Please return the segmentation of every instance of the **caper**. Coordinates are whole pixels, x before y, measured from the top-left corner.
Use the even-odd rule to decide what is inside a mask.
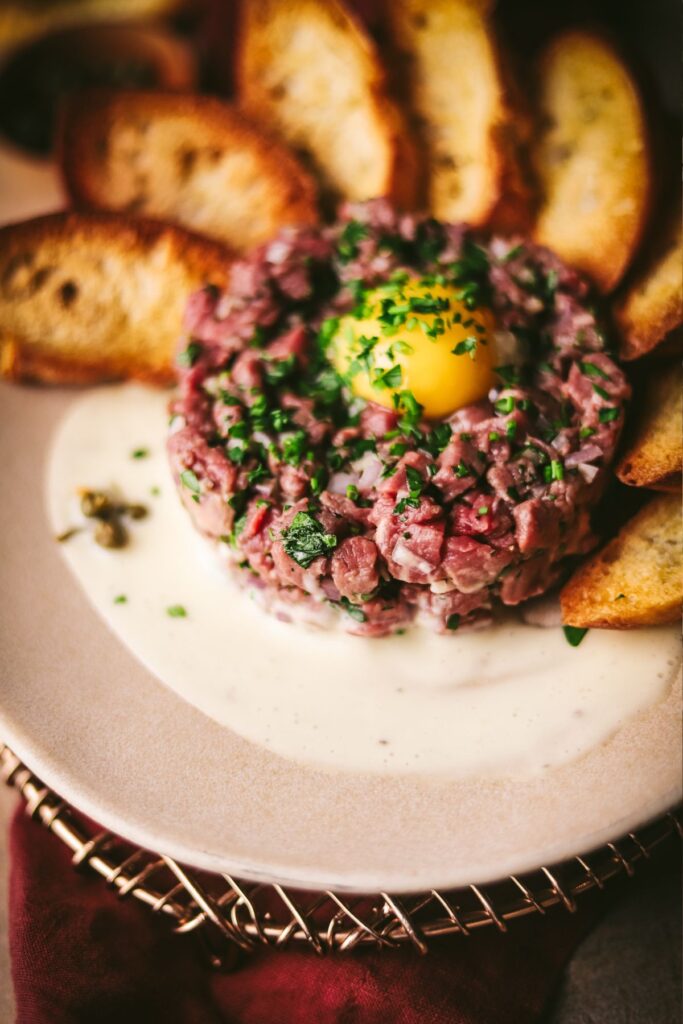
[[[127,539],[127,534],[122,524],[118,518],[101,519],[97,525],[94,532],[94,539],[96,543],[105,548],[119,548],[125,546]]]
[[[81,498],[81,510],[86,517],[91,518],[104,518],[109,515],[112,509],[110,498],[105,493],[96,491],[83,491]]]
[[[145,518],[148,513],[147,507],[141,504],[134,504],[126,506],[125,510],[130,517],[135,520],[139,520]]]

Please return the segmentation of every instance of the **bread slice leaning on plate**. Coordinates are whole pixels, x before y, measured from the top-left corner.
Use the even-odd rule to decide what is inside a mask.
[[[427,206],[437,218],[453,222],[465,221],[478,226],[495,220],[504,229],[522,229],[528,219],[530,196],[520,171],[517,152],[527,131],[527,121],[520,111],[512,110],[498,48],[487,14],[491,3],[466,0],[383,0],[395,83],[409,111],[423,161],[424,194]]]
[[[643,107],[635,81],[615,50],[602,37],[578,30],[566,32],[552,40],[541,56],[538,70],[537,97],[541,131],[532,148],[532,162],[542,191],[539,211],[533,234],[536,241],[554,250],[566,262],[587,274],[604,294],[613,290],[630,264],[643,235],[649,211],[651,186],[650,154]]]
[[[389,96],[384,68],[374,43],[340,0],[262,0],[243,4],[235,67],[240,101],[250,115],[279,134],[315,173],[328,200],[362,200],[385,195],[401,207],[414,203],[417,180],[415,152],[404,117]]]
[[[616,467],[616,474],[623,483],[638,487],[660,487],[677,478],[683,469],[683,372],[678,362],[669,364],[661,362],[651,366],[640,401],[632,410],[633,422],[624,451]]]
[[[163,384],[173,380],[173,357],[181,332],[184,306],[189,293],[207,283],[222,285],[226,279],[231,258],[224,247],[174,226],[151,221],[133,221],[109,214],[66,213],[41,217],[0,229],[0,373],[7,378],[71,384],[128,378]]]
[[[289,149],[230,105],[212,97],[141,91],[98,90],[72,97],[64,107],[59,142],[60,160],[66,188],[77,207],[127,212],[171,221],[227,244],[232,249],[240,252],[268,239],[285,225],[306,225],[318,221],[316,184]]]
[[[612,541],[585,561],[561,591],[560,599],[564,624],[585,628],[628,629],[640,626],[673,623],[679,621],[683,599],[683,537],[680,496],[676,494],[663,494],[655,497],[632,518]]]
[[[625,360],[635,359],[653,350],[672,332],[683,324],[683,234],[680,205],[672,211],[669,223],[659,237],[643,266],[634,268],[637,272],[618,302],[615,312],[615,319],[620,335],[620,355]]]

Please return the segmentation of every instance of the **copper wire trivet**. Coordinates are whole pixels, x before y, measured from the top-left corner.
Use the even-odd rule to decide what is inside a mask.
[[[70,849],[74,866],[98,873],[120,898],[131,896],[170,921],[176,933],[199,933],[206,941],[215,967],[232,963],[236,949],[251,950],[261,944],[276,947],[306,943],[317,952],[349,951],[359,946],[392,947],[407,943],[424,954],[431,939],[456,934],[466,937],[479,928],[491,926],[505,933],[509,921],[531,914],[543,914],[555,906],[573,914],[579,897],[620,877],[633,876],[636,866],[675,836],[683,837],[680,811],[671,812],[644,827],[583,856],[521,876],[511,876],[484,889],[474,884],[452,892],[431,891],[397,898],[386,893],[364,896],[285,889],[281,886],[240,881],[228,875],[210,874],[182,866],[170,857],[137,848],[106,830],[92,835],[77,813],[33,774],[8,747],[0,744],[0,776],[25,799],[27,813],[46,827]]]

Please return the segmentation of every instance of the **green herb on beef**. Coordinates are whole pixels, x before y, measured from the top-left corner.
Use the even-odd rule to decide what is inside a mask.
[[[341,262],[346,263],[357,257],[359,252],[358,243],[369,236],[369,231],[367,226],[356,220],[350,220],[345,226],[340,235],[337,245],[337,251]]]
[[[617,419],[620,414],[620,409],[612,407],[608,407],[600,410],[598,414],[599,420],[602,423],[608,423]]]
[[[454,613],[449,615],[446,621],[446,629],[453,631],[457,630],[460,624],[460,614]]]
[[[197,501],[201,490],[199,479],[193,471],[189,469],[180,472],[180,482],[197,497]]]
[[[505,396],[497,400],[494,404],[495,410],[500,413],[507,414],[513,411],[515,407],[515,400],[513,396]]]
[[[297,361],[295,355],[291,355],[285,358],[271,361],[265,365],[264,376],[269,386],[273,387],[277,387],[281,385],[291,377],[297,366]]]
[[[609,374],[604,371],[594,363],[586,361],[582,361],[580,365],[583,372],[590,377],[610,380]]]
[[[181,367],[192,368],[200,357],[203,351],[203,346],[198,342],[194,341],[189,343],[185,349],[178,354],[177,358],[177,362]]]
[[[419,472],[414,467],[406,466],[406,476],[409,489],[409,495],[401,499],[396,505],[393,510],[393,515],[399,515],[405,512],[406,507],[419,508],[421,496],[425,488],[425,482]]]
[[[331,602],[339,607],[354,620],[360,622],[366,622],[366,615],[362,608],[359,605],[351,603],[347,597],[342,597],[339,602]]]
[[[507,386],[515,386],[520,384],[521,380],[521,371],[518,366],[511,364],[506,364],[494,368],[494,372],[500,377]]]
[[[308,568],[317,557],[326,557],[337,546],[337,539],[335,535],[326,533],[320,523],[309,513],[301,511],[296,514],[290,526],[282,531],[283,546],[286,553],[303,568]]]
[[[308,436],[304,430],[298,430],[297,432],[285,438],[282,445],[282,455],[283,461],[290,465],[295,466],[300,465],[305,456],[308,445]]]

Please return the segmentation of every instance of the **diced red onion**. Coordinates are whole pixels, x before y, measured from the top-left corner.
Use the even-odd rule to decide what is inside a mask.
[[[580,463],[577,468],[580,473],[586,482],[591,483],[595,478],[599,471],[598,467],[584,463]]]
[[[366,452],[361,458],[354,463],[354,468],[359,474],[357,486],[361,492],[365,492],[370,491],[380,476],[382,471],[382,463],[378,456],[372,452]]]
[[[426,575],[430,574],[434,570],[434,566],[414,553],[405,543],[402,539],[399,539],[392,552],[392,560],[398,565],[405,568],[417,571]]]
[[[430,586],[431,593],[440,594],[447,593],[457,589],[456,585],[452,582],[448,580],[439,580],[431,583]]]
[[[579,450],[568,455],[565,460],[565,466],[568,468],[575,468],[581,463],[589,463],[602,456],[604,452],[597,445],[594,444],[585,446]]]
[[[332,475],[329,480],[327,489],[332,493],[344,495],[348,486],[356,484],[358,479],[357,475],[348,473],[338,472]]]

